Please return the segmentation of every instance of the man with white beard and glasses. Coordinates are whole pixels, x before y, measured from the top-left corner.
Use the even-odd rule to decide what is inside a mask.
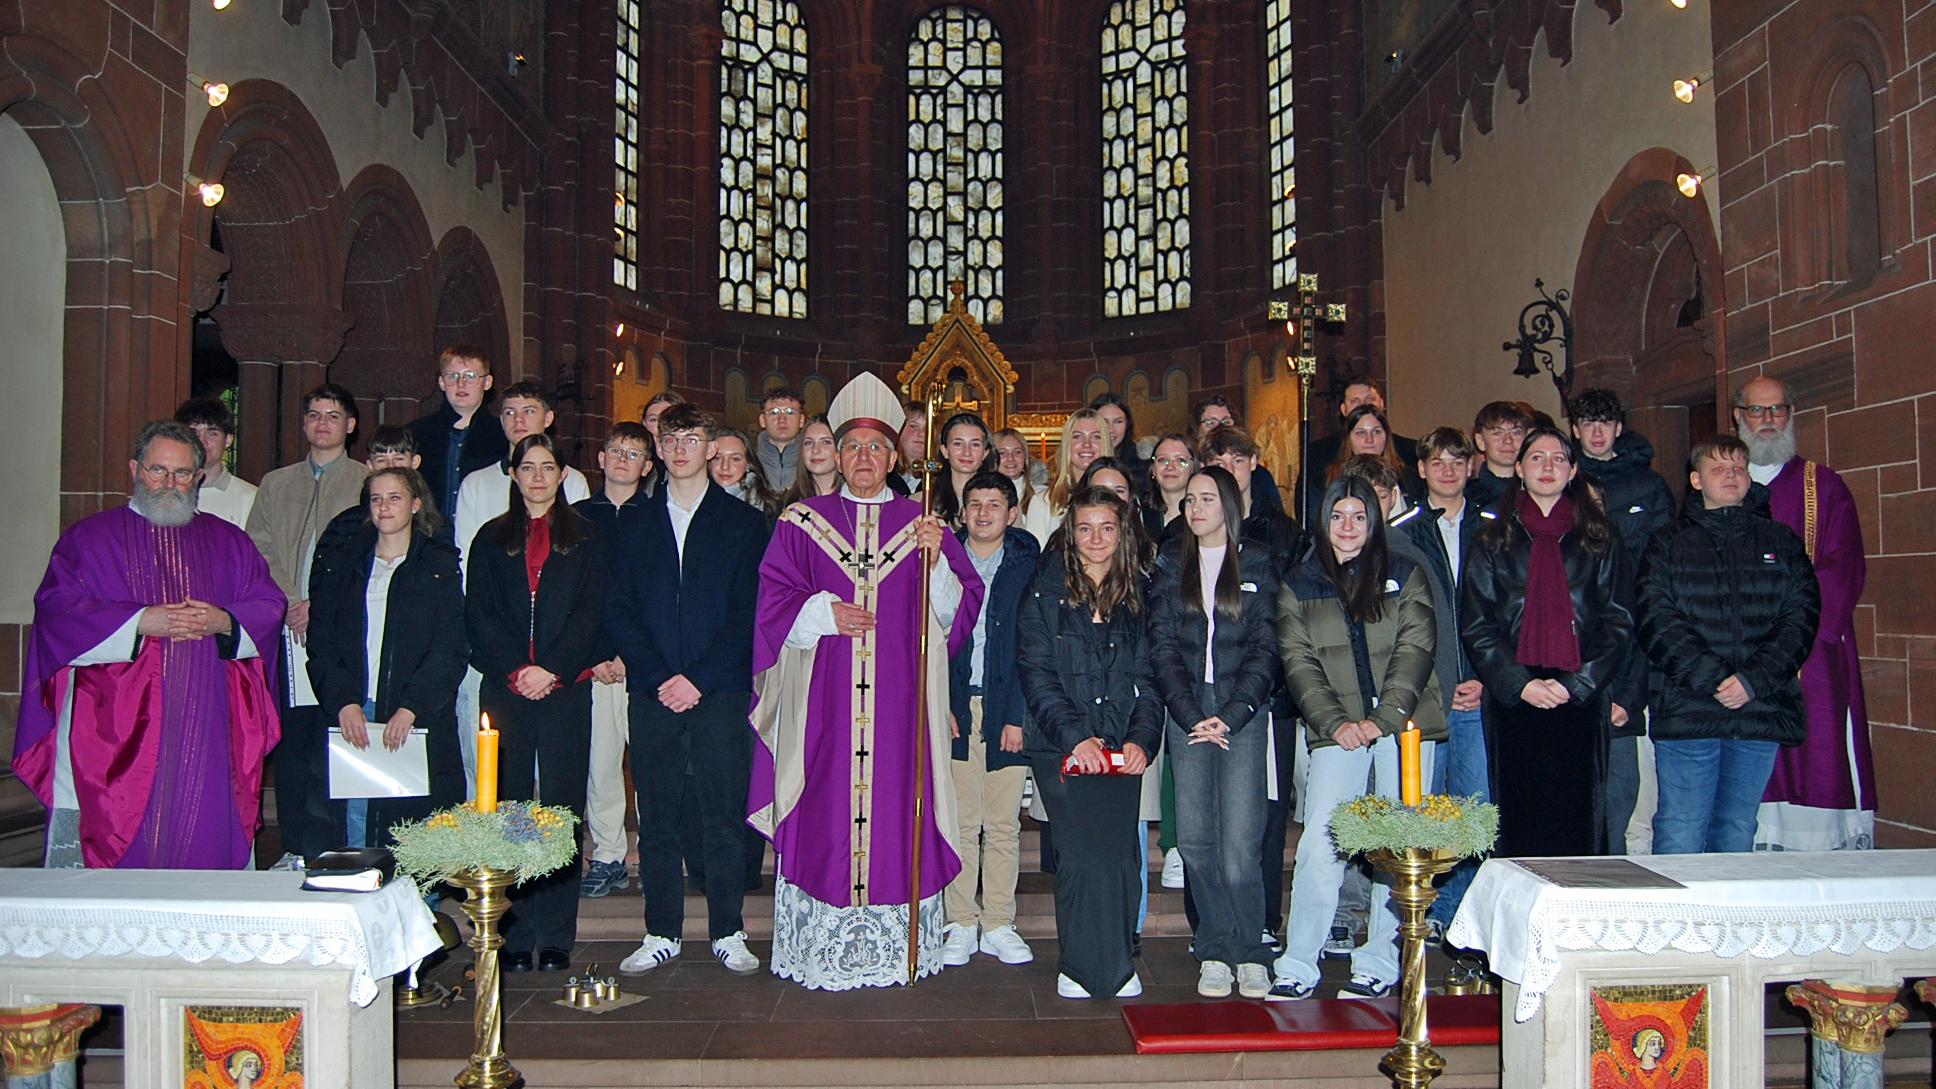
[[[130,504],[85,518],[60,535],[37,593],[11,766],[49,812],[46,864],[52,867],[247,869],[259,820],[263,761],[280,734],[270,681],[286,598],[256,547],[239,527],[195,509],[205,453],[188,427],[169,419],[150,423],[141,431],[129,463],[132,489]]]
[[[1788,526],[1802,539],[1820,587],[1820,618],[1813,646],[1800,673],[1807,735],[1801,746],[1782,749],[1760,805],[1755,848],[1807,851],[1872,848],[1876,805],[1873,762],[1853,616],[1865,582],[1865,547],[1850,489],[1832,469],[1801,457],[1796,453],[1795,406],[1787,384],[1764,375],[1748,382],[1735,393],[1732,404],[1737,434],[1748,447],[1750,477],[1769,488],[1772,518]]]

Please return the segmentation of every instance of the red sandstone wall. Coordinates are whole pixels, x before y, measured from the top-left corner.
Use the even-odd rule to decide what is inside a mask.
[[[1722,196],[1721,245],[1726,274],[1728,365],[1735,385],[1760,372],[1783,377],[1797,394],[1802,452],[1837,468],[1855,492],[1869,554],[1868,587],[1857,621],[1879,781],[1883,845],[1936,847],[1936,793],[1927,788],[1936,771],[1936,375],[1928,351],[1936,326],[1936,275],[1932,275],[1932,236],[1936,236],[1936,3],[1912,0],[1715,0],[1712,11]],[[1856,65],[1874,86],[1875,185],[1851,185],[1848,146],[1834,138],[1835,80]],[[1880,260],[1868,267],[1845,256],[1865,230],[1879,239]]]

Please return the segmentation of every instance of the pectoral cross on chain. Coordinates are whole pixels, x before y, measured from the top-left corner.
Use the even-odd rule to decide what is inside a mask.
[[[1271,320],[1295,321],[1299,340],[1299,350],[1292,362],[1307,392],[1316,372],[1315,335],[1318,324],[1343,324],[1347,319],[1347,306],[1343,303],[1318,303],[1318,278],[1317,274],[1300,274],[1298,278],[1298,298],[1295,303],[1287,300],[1269,301],[1267,317]]]

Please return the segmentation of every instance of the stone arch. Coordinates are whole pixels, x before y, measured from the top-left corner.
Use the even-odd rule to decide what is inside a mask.
[[[727,368],[722,380],[723,395],[721,421],[725,426],[746,429],[753,425],[758,413],[758,405],[752,401],[751,387],[747,373],[740,367]]]
[[[805,412],[810,416],[824,413],[831,399],[829,382],[822,376],[816,374],[810,376],[803,381],[800,387]]]
[[[1681,196],[1669,179],[1695,167],[1670,149],[1652,148],[1631,158],[1595,209],[1584,240],[1573,286],[1576,372],[1574,390],[1600,385],[1615,390],[1628,407],[1627,427],[1645,435],[1655,444],[1658,465],[1680,465],[1690,444],[1715,432],[1721,421],[1726,368],[1723,328],[1715,318],[1724,308],[1723,264],[1705,188],[1693,200]],[[1678,492],[1686,483],[1677,473],[1665,473]]]
[[[124,103],[109,93],[99,59],[83,60],[58,41],[32,34],[9,33],[0,60],[0,112],[19,124],[41,156],[61,207],[65,250],[65,306],[61,324],[60,519],[64,525],[119,501],[126,493],[126,445],[146,419],[170,412],[188,387],[186,369],[176,343],[174,287],[156,264],[156,255],[176,247],[180,207],[176,199],[150,199],[153,187],[166,195],[180,193],[178,179],[152,177],[123,117],[124,107],[138,109],[146,104]]]
[[[1818,288],[1828,292],[1859,291],[1867,286],[1907,236],[1905,219],[1897,203],[1882,188],[1897,153],[1897,126],[1877,125],[1877,93],[1890,82],[1888,52],[1872,22],[1854,15],[1836,19],[1823,29],[1794,82],[1802,91],[1791,100],[1786,131],[1800,146],[1792,161],[1801,164],[1782,180],[1784,208],[1793,212],[1782,217],[1783,290]]]
[[[1188,370],[1179,364],[1171,367],[1163,375],[1163,393],[1152,402],[1152,419],[1163,423],[1162,431],[1189,432],[1190,406],[1189,400],[1190,378]]]
[[[228,273],[219,290],[208,284],[196,292],[198,306],[209,302],[226,351],[238,361],[239,384],[237,470],[255,480],[271,468],[299,457],[304,449],[299,426],[302,393],[320,383],[340,350],[351,319],[340,307],[335,211],[342,189],[333,154],[316,121],[297,96],[272,80],[246,80],[232,86],[229,101],[208,113],[189,157],[189,173],[224,185],[227,195],[213,210],[191,199],[183,234],[205,249],[218,240]]]
[[[380,422],[403,422],[415,417],[419,404],[435,393],[432,290],[432,243],[425,217],[408,182],[388,166],[368,166],[352,182],[342,198],[347,212],[336,249],[342,260],[337,274],[343,310],[352,321],[341,349],[329,369],[330,378],[357,396],[367,430]]]
[[[491,358],[493,370],[506,376],[505,381],[517,372],[510,358],[507,315],[503,293],[489,253],[480,238],[467,227],[458,226],[447,232],[437,246],[433,289],[434,311],[433,348],[437,350],[450,343],[468,343],[483,348]]]
[[[1111,384],[1107,375],[1100,373],[1091,375],[1084,383],[1080,399],[1080,405],[1085,407],[1097,396],[1110,390]]]

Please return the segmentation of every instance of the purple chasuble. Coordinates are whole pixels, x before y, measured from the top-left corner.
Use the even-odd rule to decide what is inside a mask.
[[[1809,544],[1822,601],[1817,638],[1800,674],[1807,733],[1802,746],[1782,748],[1763,798],[1763,833],[1768,831],[1768,803],[1873,814],[1876,807],[1873,765],[1853,617],[1864,588],[1865,554],[1859,521],[1851,493],[1839,475],[1824,465],[1815,467],[1815,537],[1811,543],[1806,531],[1808,491],[1804,458],[1791,458],[1770,485],[1772,515]],[[1835,842],[1800,842],[1777,836],[1771,842],[1790,849],[1820,849],[1868,845],[1838,835]],[[1758,846],[1770,843],[1766,834],[1757,837]]]
[[[922,511],[919,502],[898,498],[866,505],[836,494],[805,499],[782,513],[762,562],[753,665],[764,716],[782,719],[777,749],[766,735],[755,746],[748,812],[770,821],[781,877],[818,901],[840,908],[907,903],[909,897],[919,619],[917,612],[923,566],[911,525]],[[867,637],[823,636],[812,651],[792,651],[784,642],[803,606],[820,590],[874,610],[878,625]],[[920,897],[936,896],[960,870],[960,860],[937,824],[937,791],[953,791],[948,776],[934,777],[935,745],[931,739],[926,777]],[[971,638],[985,589],[956,537],[943,533],[943,553],[964,591],[944,644],[929,647],[944,679],[939,695],[945,708],[946,660]],[[947,730],[943,711],[939,758],[948,757]]]
[[[124,506],[86,518],[61,534],[36,597],[13,759],[15,772],[45,806],[54,808],[58,732],[63,704],[72,699],[69,758],[79,811],[82,855],[90,868],[246,868],[259,816],[263,761],[280,734],[268,672],[273,666],[285,601],[248,534],[214,515],[198,514],[184,527],[161,527]],[[144,608],[192,598],[224,608],[253,641],[263,657],[224,661],[214,637],[180,641],[140,636],[131,661],[79,666],[72,664],[119,631]]]

